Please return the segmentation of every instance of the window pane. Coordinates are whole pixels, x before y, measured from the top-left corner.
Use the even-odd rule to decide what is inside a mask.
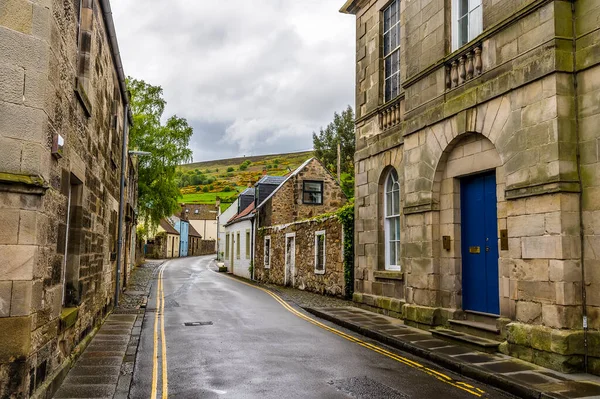
[[[469,0],[458,0],[459,4],[458,10],[459,12],[458,17],[460,18],[464,16],[468,13],[469,9]]]
[[[397,26],[393,28],[390,32],[391,36],[390,43],[390,51],[396,49],[396,46],[397,48],[399,44],[398,41],[398,28],[397,30],[398,24]]]
[[[389,57],[385,59],[385,77],[386,79],[390,77],[391,76],[393,72],[392,61],[392,57]]]
[[[393,53],[387,60],[386,58],[386,62],[389,61],[391,74],[396,74],[394,73],[398,72],[399,66],[399,54],[400,54],[399,50]],[[388,76],[390,75],[386,75],[386,77]]]
[[[400,219],[401,218],[397,217],[395,219],[395,238],[398,242],[400,239]]]
[[[386,193],[386,216],[389,216],[393,214],[392,211],[392,204],[393,200],[392,197],[393,197],[391,191],[390,193]]]
[[[385,10],[384,11],[384,32],[387,32],[391,26],[391,8],[389,7]]]
[[[385,34],[383,40],[384,38],[384,56],[386,56],[390,53],[391,49],[390,41],[391,35],[389,32]]]
[[[397,1],[394,1],[390,6],[389,8],[391,12],[390,11],[392,23],[395,23],[397,20]]]
[[[400,265],[400,243],[398,240],[395,244],[395,252],[396,254],[395,265]]]
[[[399,211],[400,197],[398,189],[392,192],[393,202],[393,207],[392,211],[394,215],[399,215],[400,212]]]
[[[317,204],[321,204],[322,202],[322,195],[321,193],[309,192],[305,192],[303,197],[303,201],[306,203]]]
[[[470,0],[469,3],[469,11],[473,11],[476,8],[480,6],[481,6],[482,2],[481,0]]]
[[[321,191],[321,183],[317,182],[305,182],[304,185],[304,189],[307,191]]]
[[[389,101],[392,97],[391,96],[391,79],[387,79],[385,82],[385,92],[384,99],[385,101]]]
[[[395,265],[396,261],[396,247],[395,242],[390,242],[389,245],[389,265]]]
[[[469,13],[469,41],[475,39],[482,31],[482,7],[480,6]]]
[[[459,48],[468,42],[468,16],[466,16],[458,20],[458,42]]]
[[[391,81],[391,98],[395,98],[398,94],[398,74],[396,74],[392,76]]]

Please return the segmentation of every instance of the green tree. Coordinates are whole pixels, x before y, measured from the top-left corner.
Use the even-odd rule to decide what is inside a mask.
[[[354,113],[352,107],[348,106],[340,115],[335,111],[333,121],[327,125],[325,129],[321,128],[319,134],[313,132],[313,145],[316,157],[327,167],[329,171],[335,174],[337,173],[337,145],[340,144],[341,162],[342,185],[347,196],[353,197],[354,177],[355,130],[354,129]]]
[[[139,202],[138,207],[141,218],[146,225],[157,226],[161,218],[172,215],[179,208],[178,201],[180,194],[176,178],[176,170],[178,165],[190,161],[192,157],[192,151],[188,148],[193,132],[186,119],[174,115],[168,118],[165,123],[161,122],[166,103],[162,97],[163,91],[161,87],[148,84],[146,82],[128,77],[127,84],[130,94],[131,111],[133,115],[133,125],[130,131],[130,148],[142,151],[148,151],[152,155],[139,157]],[[181,178],[181,184],[185,183],[185,173]]]
[[[227,172],[233,172],[235,170],[234,167],[228,167],[227,170]]]

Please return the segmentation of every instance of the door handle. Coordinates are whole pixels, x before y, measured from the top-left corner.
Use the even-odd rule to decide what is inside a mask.
[[[485,248],[486,252],[488,252],[490,251],[490,247],[488,246],[486,246],[486,250]]]

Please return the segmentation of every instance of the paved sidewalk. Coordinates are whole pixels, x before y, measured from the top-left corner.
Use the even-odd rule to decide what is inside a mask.
[[[133,371],[145,312],[146,301],[150,292],[151,284],[157,269],[164,261],[160,260],[149,260],[143,265],[134,269],[128,282],[128,287],[120,298],[119,305],[107,318],[75,364],[57,392],[53,398],[102,398],[127,399],[133,375]]]
[[[405,326],[401,320],[389,317],[354,307],[332,307],[314,308],[304,307],[307,311],[319,317],[401,350],[417,355],[456,372],[491,385],[523,398],[553,398],[557,399],[570,398],[600,398],[600,378],[587,374],[564,374],[529,363],[498,353],[491,354],[476,351],[468,347],[435,338],[429,332]]]
[[[135,356],[143,316],[124,314],[111,314],[96,334],[59,389],[53,398],[127,398],[131,381],[131,377],[124,372],[123,367],[129,361],[128,357]]]

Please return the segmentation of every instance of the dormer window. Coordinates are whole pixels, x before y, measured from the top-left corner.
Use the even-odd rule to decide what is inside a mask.
[[[303,181],[303,204],[312,204],[319,205],[323,204],[323,181]]]

